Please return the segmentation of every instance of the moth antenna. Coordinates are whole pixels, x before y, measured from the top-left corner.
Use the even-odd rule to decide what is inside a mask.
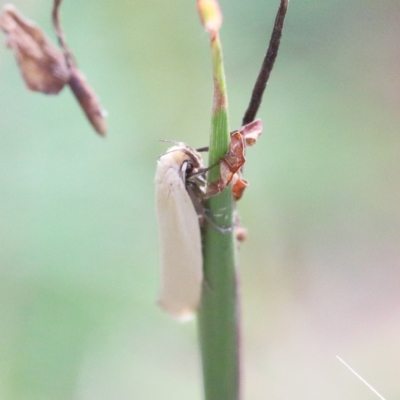
[[[159,159],[165,155],[168,154],[178,151],[182,151],[186,153],[184,154],[188,154],[184,151],[184,148],[178,148],[176,149],[170,150],[166,152],[161,154],[157,159]],[[160,141],[173,143],[177,145],[181,144],[179,143],[181,142],[178,142],[166,140],[160,140]]]
[[[263,94],[265,90],[269,77],[274,65],[278,52],[282,35],[284,22],[288,5],[288,0],[281,0],[281,3],[277,13],[274,26],[267,51],[253,90],[250,102],[242,121],[242,125],[246,125],[254,120],[262,101]]]
[[[161,140],[159,141],[170,142],[176,144],[180,147],[179,148],[173,149],[166,152],[160,155],[158,158],[159,160],[162,156],[175,152],[180,151],[184,153],[188,156],[189,156],[192,161],[197,164],[199,163],[198,159],[193,153],[194,149],[187,145],[184,145],[187,147],[183,147],[182,144],[182,142],[179,142],[167,140]]]
[[[181,143],[176,141],[164,139],[161,139],[158,141],[163,142],[172,143],[178,145]]]

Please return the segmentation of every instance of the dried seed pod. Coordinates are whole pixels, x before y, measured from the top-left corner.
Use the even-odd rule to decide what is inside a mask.
[[[52,14],[53,26],[58,38],[59,44],[64,54],[64,58],[70,69],[71,75],[70,74],[69,84],[71,89],[83,110],[89,121],[99,135],[105,136],[107,127],[105,118],[107,113],[105,111],[101,106],[98,98],[95,92],[88,83],[83,73],[78,68],[73,53],[67,45],[65,35],[60,22],[60,7],[63,0],[54,0],[54,4]]]
[[[49,40],[37,25],[20,14],[14,6],[10,4],[4,6],[0,19],[0,28],[8,35],[7,44],[14,52],[25,83],[30,90],[37,91],[47,94],[58,94],[65,84],[69,84],[74,94],[94,129],[101,135],[105,135],[107,126],[105,119],[106,113],[101,107],[95,92],[88,84],[85,77],[78,68],[71,50],[67,46],[63,31],[60,24],[59,11],[61,0],[55,0],[53,10],[53,23],[62,51],[58,50]]]
[[[69,82],[70,87],[81,106],[88,119],[94,128],[101,136],[105,136],[107,127],[106,120],[105,121],[106,112],[102,108],[94,90],[89,85],[83,73],[74,66],[71,67],[71,76]]]
[[[0,28],[8,35],[6,45],[12,49],[16,57],[21,73],[26,84],[29,89],[47,94],[58,94],[70,78],[70,71],[66,63],[63,53],[56,48],[49,40],[38,26],[31,21],[22,16],[13,5],[9,4],[4,6],[0,19]]]

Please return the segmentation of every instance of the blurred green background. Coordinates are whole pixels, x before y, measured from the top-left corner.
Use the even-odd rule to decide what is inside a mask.
[[[12,53],[1,45],[0,52],[0,400],[55,400],[202,399],[201,373],[195,323],[179,324],[162,313],[155,305],[158,283],[158,241],[155,217],[153,180],[157,157],[167,146],[158,139],[182,140],[195,147],[207,145],[209,135],[212,86],[208,38],[199,22],[194,0],[66,1],[62,8],[62,23],[78,63],[109,113],[108,138],[100,139],[91,129],[69,90],[54,98],[26,91]],[[246,399],[372,399],[377,398],[334,357],[339,355],[389,399],[400,398],[400,135],[400,4],[397,0],[375,1],[345,1],[291,0],[281,50],[259,114],[264,123],[264,133],[254,149],[249,150],[245,174],[251,185],[238,205],[243,225],[249,229],[249,238],[240,248],[243,308],[244,393]],[[222,32],[229,96],[231,129],[238,128],[268,42],[279,0],[220,0],[224,21]],[[54,37],[50,23],[51,0],[17,0],[15,5]]]

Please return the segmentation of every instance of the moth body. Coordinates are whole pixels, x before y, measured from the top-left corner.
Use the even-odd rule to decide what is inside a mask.
[[[200,305],[203,274],[203,265],[199,216],[205,181],[202,174],[203,164],[200,154],[185,144],[181,143],[170,148],[166,153],[159,157],[155,178],[156,190],[156,203],[159,234],[161,246],[161,278],[158,302],[161,308],[174,317],[182,321],[191,319]]]

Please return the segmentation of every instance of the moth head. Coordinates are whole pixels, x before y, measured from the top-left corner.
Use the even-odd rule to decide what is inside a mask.
[[[197,170],[203,168],[203,164],[201,156],[198,152],[189,146],[183,143],[177,143],[177,145],[172,147],[168,149],[166,153],[162,154],[159,158],[159,162],[166,164],[171,168],[179,170],[185,176],[183,177],[188,177],[197,172]]]

